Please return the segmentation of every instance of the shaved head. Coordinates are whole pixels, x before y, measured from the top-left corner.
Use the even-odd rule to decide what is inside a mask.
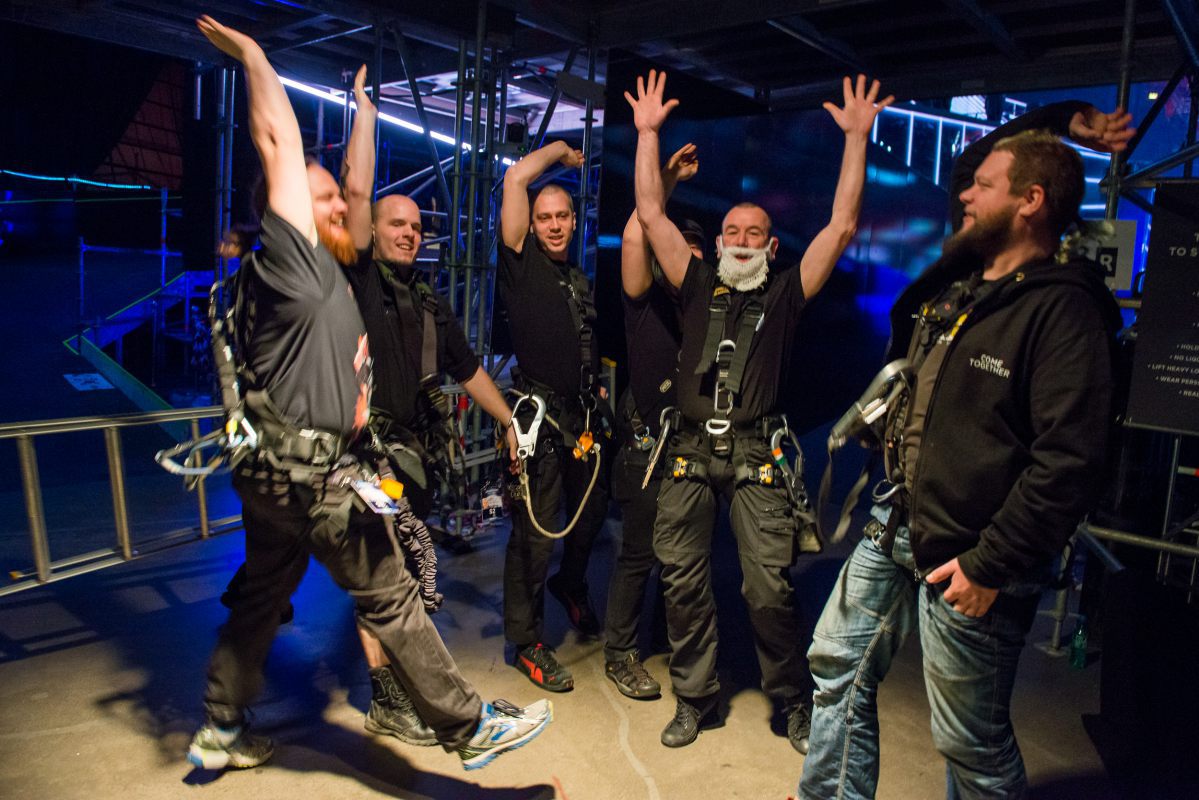
[[[743,202],[733,206],[726,215],[722,224],[722,231],[728,227],[732,218],[740,229],[752,225],[761,228],[767,238],[769,237],[772,226],[772,221],[768,213],[760,206],[751,202]]]
[[[372,217],[375,257],[402,267],[409,267],[415,262],[422,238],[421,210],[411,198],[401,194],[392,194],[379,199],[372,207]]]
[[[563,261],[567,259],[569,245],[574,233],[576,222],[572,196],[562,187],[555,184],[546,184],[537,194],[532,204],[530,229],[536,237],[544,252],[552,259]]]

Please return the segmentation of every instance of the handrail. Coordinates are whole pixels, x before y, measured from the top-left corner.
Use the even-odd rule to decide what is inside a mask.
[[[134,549],[128,513],[120,428],[188,421],[194,438],[199,438],[199,420],[221,416],[224,410],[218,405],[196,408],[172,409],[107,416],[94,416],[18,422],[0,425],[0,439],[16,439],[34,568],[32,572],[14,572],[9,575],[16,583],[0,588],[1,596],[136,558],[146,551],[144,545],[166,539],[179,543],[195,529],[173,532],[139,544],[143,552]],[[34,444],[36,436],[101,429],[104,436],[115,523],[116,547],[51,561],[36,453]],[[198,539],[208,538],[217,527],[222,532],[238,525],[239,517],[230,517],[215,521],[209,519],[205,484],[202,477],[195,486],[199,508]]]
[[[127,427],[161,423],[204,419],[222,416],[224,410],[219,405],[193,408],[175,409],[104,416],[93,416],[17,422],[0,424],[0,439],[80,431]]]

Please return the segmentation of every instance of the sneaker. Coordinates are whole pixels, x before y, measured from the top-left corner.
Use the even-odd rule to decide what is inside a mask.
[[[479,725],[473,737],[457,750],[464,769],[469,771],[483,768],[502,753],[519,748],[540,734],[552,719],[552,705],[549,700],[543,699],[523,709],[501,700],[483,704]]]
[[[689,699],[677,697],[675,716],[662,732],[661,741],[664,746],[675,748],[685,746],[695,741],[703,723],[716,709],[716,697]]]
[[[253,768],[265,762],[273,755],[273,743],[268,737],[255,735],[248,732],[248,726],[240,725],[233,728],[222,728],[209,721],[195,733],[188,750],[187,760],[195,766],[206,770],[220,770],[226,768]]]
[[[809,750],[809,739],[812,721],[810,706],[799,704],[786,711],[786,720],[787,736],[793,748],[801,754],[806,755]]]
[[[564,692],[573,689],[573,677],[569,670],[558,662],[552,650],[539,642],[519,650],[516,655],[514,666],[535,684],[549,691],[556,692]]]
[[[660,696],[661,686],[648,672],[645,666],[639,659],[639,654],[635,651],[620,660],[606,661],[605,668],[605,675],[616,684],[619,691],[627,697],[638,699],[645,699]]]
[[[597,637],[601,631],[601,624],[590,603],[588,590],[585,583],[577,590],[568,590],[561,578],[560,574],[555,574],[546,581],[546,587],[555,598],[562,604],[566,611],[571,625],[583,635],[589,637]]]
[[[408,693],[395,677],[390,667],[386,666],[370,670],[372,689],[372,699],[364,724],[368,732],[393,736],[403,742],[417,746],[430,746],[438,744],[435,732],[421,719]]]

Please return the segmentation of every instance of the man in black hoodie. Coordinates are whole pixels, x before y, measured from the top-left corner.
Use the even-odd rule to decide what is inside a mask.
[[[877,688],[907,634],[919,630],[935,745],[948,762],[948,797],[1023,797],[1027,782],[1009,711],[1017,663],[1052,561],[1092,501],[1111,412],[1111,346],[1120,316],[1094,264],[1055,258],[1062,235],[1077,215],[1084,188],[1081,158],[1053,134],[1029,127],[1061,117],[1073,137],[1097,149],[1120,150],[1132,135],[1127,114],[1061,105],[1030,119],[1015,120],[972,146],[954,175],[972,175],[972,182],[958,194],[961,229],[947,241],[943,256],[902,294],[892,311],[891,360],[907,356],[915,370],[906,402],[894,403],[881,435],[890,454],[887,477],[896,488],[888,501],[875,506],[863,540],[848,560],[818,623],[809,657],[816,687],[810,747],[799,789],[802,798],[874,798],[878,777]]]

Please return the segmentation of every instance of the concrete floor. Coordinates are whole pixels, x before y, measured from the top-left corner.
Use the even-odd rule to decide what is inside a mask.
[[[593,800],[715,798],[783,799],[794,794],[803,759],[769,729],[770,706],[760,691],[727,533],[717,545],[718,599],[721,605],[721,672],[729,707],[725,727],[704,732],[695,744],[679,751],[661,747],[657,736],[673,714],[673,698],[637,702],[621,697],[604,677],[600,645],[567,631],[563,611],[549,600],[547,637],[576,676],[576,690],[554,697],[555,721],[538,740],[477,773],[464,773],[455,757],[435,748],[414,748],[361,730],[370,692],[347,601],[316,564],[296,596],[296,621],[281,630],[268,664],[267,687],[255,710],[255,727],[277,739],[275,759],[260,769],[215,775],[191,770],[182,756],[200,715],[204,665],[224,612],[217,599],[243,555],[240,532],[163,552],[131,563],[0,599],[0,796],[7,798],[255,798],[453,798]],[[1081,724],[1081,714],[1098,711],[1098,665],[1079,672],[1029,646],[1022,663],[1013,712],[1036,798],[1119,798]],[[445,607],[434,618],[463,671],[484,696],[529,703],[540,692],[502,659],[501,575],[506,526],[477,536],[473,553],[441,556]],[[882,774],[880,799],[943,797],[943,764],[932,746],[917,644],[908,643],[881,692]],[[796,568],[805,616],[812,624],[847,549],[843,546]],[[604,587],[618,540],[619,522],[611,519],[594,560],[592,587]],[[666,682],[666,656],[651,656],[650,671]],[[1039,619],[1031,641],[1048,638],[1049,619]]]

